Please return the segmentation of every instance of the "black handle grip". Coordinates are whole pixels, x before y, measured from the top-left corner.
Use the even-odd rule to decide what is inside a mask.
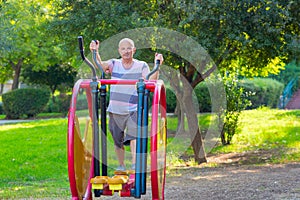
[[[78,36],[78,40],[79,46],[80,54],[83,60],[85,60],[84,52],[83,37],[82,36]]]
[[[156,60],[155,66],[153,70],[146,76],[146,80],[149,80],[150,76],[154,74],[155,72],[159,70],[160,62],[160,60]]]
[[[82,36],[78,36],[78,40],[80,53],[83,60],[91,69],[93,74],[93,75],[92,79],[95,83],[97,80],[96,70],[93,64],[85,57],[84,52],[83,38]]]
[[[97,40],[92,40],[97,44],[98,44]]]

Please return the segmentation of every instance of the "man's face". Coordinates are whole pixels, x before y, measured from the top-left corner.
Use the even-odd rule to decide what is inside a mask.
[[[122,42],[119,46],[119,52],[120,56],[124,59],[132,59],[136,49],[129,43],[129,42],[126,41]]]

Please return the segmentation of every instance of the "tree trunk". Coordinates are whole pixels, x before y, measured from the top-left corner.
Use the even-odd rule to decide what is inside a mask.
[[[206,156],[204,149],[204,145],[201,133],[198,124],[197,112],[195,110],[193,105],[192,95],[193,89],[190,83],[185,79],[179,76],[176,71],[170,71],[166,70],[161,72],[170,80],[170,84],[174,90],[177,98],[177,102],[176,113],[178,118],[178,122],[177,133],[181,133],[185,132],[185,125],[184,127],[185,121],[185,116],[187,117],[188,127],[189,131],[188,131],[191,143],[192,148],[194,153],[194,158],[196,163],[200,164],[207,161]]]
[[[192,147],[194,152],[194,156],[195,162],[199,163],[197,164],[206,163],[207,161],[206,156],[204,148],[204,144],[202,138],[202,136],[200,132],[200,129],[198,129],[193,141],[192,142]]]
[[[57,103],[56,102],[55,97],[54,93],[55,95],[56,87],[52,87],[54,88],[50,87],[52,99],[53,104]]]
[[[14,74],[12,86],[12,90],[17,89],[18,89],[19,84],[19,80],[21,72],[21,68],[23,63],[23,59],[20,59],[16,65],[15,65],[11,62],[12,67],[14,71]]]
[[[3,82],[2,84],[1,82],[0,95],[2,95],[3,94],[4,86]]]
[[[224,127],[221,131],[220,139],[221,138],[222,145],[226,145],[225,132]]]
[[[196,109],[195,111],[194,105],[192,99],[192,93],[193,89],[190,87],[184,87],[184,113],[186,114],[191,142],[191,145],[194,152],[194,157],[195,161],[199,164],[206,162],[207,162],[206,156],[204,148],[204,145],[202,137],[198,123],[198,119]]]
[[[178,101],[177,99],[176,111],[175,109],[175,115],[177,115],[177,117],[178,123],[176,132],[180,132],[181,133],[185,131],[184,120],[184,112],[182,112],[182,108],[184,107],[182,101]]]

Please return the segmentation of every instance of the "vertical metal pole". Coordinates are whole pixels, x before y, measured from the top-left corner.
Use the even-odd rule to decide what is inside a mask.
[[[107,136],[106,111],[106,85],[101,85],[100,90],[100,95],[101,113],[101,142],[102,146],[101,150],[102,156],[102,176],[107,176]]]
[[[106,110],[106,85],[101,85],[100,90],[100,96],[101,122],[101,144],[102,162],[102,167],[101,165],[102,171],[102,176],[107,176],[107,137]],[[105,75],[102,67],[98,61],[96,57],[97,53],[96,50],[93,50],[93,59],[98,68],[101,72],[101,79],[105,79]],[[94,41],[97,43],[97,42],[95,39]]]
[[[93,142],[94,150],[93,148],[94,154],[94,176],[99,176],[100,174],[100,166],[99,157],[100,159],[99,150],[99,127],[98,120],[99,122],[98,107],[98,82],[95,80],[93,80],[90,84],[90,86],[92,90],[92,115],[93,119],[92,123],[93,129]],[[94,190],[95,196],[98,197],[100,196],[100,191],[98,190]]]
[[[143,122],[142,141],[142,171],[141,182],[142,186],[141,192],[143,195],[146,194],[146,184],[147,178],[146,180],[147,174],[147,157],[148,139],[148,116],[149,108],[148,110],[149,95],[150,91],[146,89],[145,92],[144,96],[143,115]]]
[[[136,198],[140,198],[141,196],[141,183],[142,163],[142,130],[143,132],[142,127],[143,107],[143,98],[145,90],[145,84],[143,79],[139,79],[139,82],[137,82],[138,103],[138,109],[137,113],[138,117],[137,121],[138,123],[137,131],[136,148],[136,162],[135,181],[135,186],[132,192],[132,195]]]

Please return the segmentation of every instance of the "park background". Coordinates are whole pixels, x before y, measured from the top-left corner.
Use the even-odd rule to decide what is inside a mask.
[[[299,18],[299,2],[295,1],[124,1],[25,1],[13,1],[0,1],[1,19],[0,23],[1,43],[0,71],[1,93],[0,111],[2,120],[13,119],[26,119],[35,121],[1,126],[1,169],[0,197],[35,197],[68,196],[66,150],[66,120],[72,87],[80,75],[79,70],[83,67],[78,51],[77,36],[82,35],[88,40],[97,39],[101,41],[127,30],[150,27],[163,27],[187,35],[199,43],[207,52],[217,67],[200,74],[198,68],[179,56],[164,50],[158,49],[154,40],[152,48],[137,51],[136,58],[152,62],[154,52],[159,51],[164,54],[165,59],[164,64],[175,70],[188,81],[193,90],[185,90],[179,79],[168,85],[167,94],[168,112],[175,114],[168,120],[170,136],[182,131],[189,133],[188,121],[194,118],[199,119],[199,126],[195,138],[191,140],[191,147],[181,155],[176,155],[176,149],[169,151],[169,166],[194,165],[216,166],[208,160],[210,154],[250,152],[262,152],[264,156],[257,154],[250,158],[241,159],[239,164],[259,164],[299,162],[299,111],[290,109],[299,109],[299,68]],[[224,123],[220,130],[220,140],[212,150],[203,154],[199,153],[203,147],[202,141],[211,121],[211,97],[205,81],[217,68],[225,89],[227,104],[223,114],[219,116]],[[190,113],[187,105],[196,101],[199,108]],[[183,123],[186,116],[187,126],[178,126]],[[3,89],[10,83],[9,91]]]

